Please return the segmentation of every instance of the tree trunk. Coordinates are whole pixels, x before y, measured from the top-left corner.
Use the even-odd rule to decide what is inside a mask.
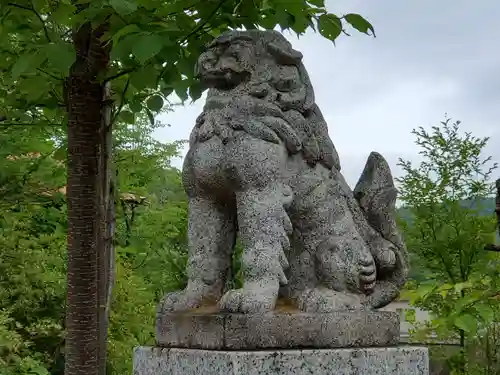
[[[98,79],[107,69],[109,61],[109,50],[102,45],[99,38],[104,34],[105,26],[93,31],[90,24],[85,24],[73,33],[73,40],[76,52],[76,60],[71,69],[67,83],[68,131],[68,183],[67,187],[68,209],[68,276],[66,328],[65,375],[99,375],[100,340],[101,336],[99,306],[99,249],[102,221],[100,196],[102,190],[100,161],[102,140],[103,109],[104,86]]]
[[[105,375],[106,371],[107,357],[107,336],[108,330],[109,308],[111,300],[111,292],[113,283],[114,265],[114,250],[113,246],[114,228],[114,194],[111,176],[110,160],[112,147],[111,108],[110,97],[110,87],[109,82],[104,88],[103,102],[106,104],[102,107],[103,114],[101,128],[101,140],[99,154],[99,174],[100,192],[99,196],[100,202],[100,231],[98,247],[99,279],[99,341],[100,345],[99,354],[99,375]]]

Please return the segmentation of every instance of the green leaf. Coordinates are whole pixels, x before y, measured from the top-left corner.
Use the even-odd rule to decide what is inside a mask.
[[[197,100],[202,96],[203,90],[203,86],[200,81],[195,81],[189,88],[189,95],[193,101],[193,102]]]
[[[461,293],[464,289],[468,289],[472,287],[471,283],[467,281],[468,282],[458,283],[454,285],[454,289],[457,294]]]
[[[455,326],[460,329],[466,332],[467,333],[472,333],[476,331],[477,329],[477,324],[476,320],[472,315],[468,314],[464,314],[457,317],[454,322]]]
[[[130,33],[132,34],[127,34],[122,37],[113,43],[111,51],[110,56],[112,60],[124,60],[128,59],[131,53],[132,47],[136,44],[136,40],[140,34]]]
[[[268,10],[273,9],[273,8],[269,2],[269,0],[262,0],[261,8],[260,6],[261,11],[265,11]]]
[[[461,312],[469,306],[470,306],[477,302],[477,301],[482,300],[480,296],[470,293],[465,295],[465,297],[458,299],[455,303],[453,308],[455,313],[459,313]]]
[[[486,276],[480,279],[480,283],[485,286],[490,286],[492,281],[492,278],[490,276]]]
[[[282,9],[277,9],[276,12],[276,18],[277,24],[279,24],[282,30],[286,30],[290,28],[294,21],[294,19],[292,15],[286,11]]]
[[[418,287],[418,289],[414,292],[413,297],[413,301],[425,301],[430,294],[437,288],[437,284],[423,284]]]
[[[450,290],[454,288],[454,285],[452,284],[444,284],[438,288],[437,291],[443,298],[446,298]]]
[[[130,110],[134,113],[138,113],[142,111],[143,107],[142,108],[142,103],[139,101],[134,101],[128,104]]]
[[[276,26],[278,22],[274,17],[267,15],[261,18],[259,22],[262,27],[268,30],[273,30]]]
[[[334,42],[339,35],[341,34],[342,30],[342,22],[338,17],[333,14],[322,14],[318,20],[318,28],[321,35],[330,40]]]
[[[133,33],[137,33],[141,32],[141,29],[135,24],[129,24],[117,31],[112,37],[113,44],[114,43],[118,43],[119,39],[125,36]]]
[[[135,41],[135,43],[132,48],[132,52],[138,61],[143,64],[148,60],[153,57],[160,52],[163,47],[163,39],[159,35],[153,34],[140,34]]]
[[[76,58],[76,54],[73,45],[69,43],[51,43],[45,46],[45,50],[46,56],[53,68],[60,72],[63,76],[67,76],[69,73],[69,69],[74,62]]]
[[[310,26],[311,20],[304,16],[300,14],[295,16],[295,21],[292,27],[293,31],[294,31],[298,34],[303,34],[307,29]]]
[[[39,12],[37,13],[42,13],[44,9],[45,11],[48,3],[44,0],[32,0],[32,2],[31,2],[35,11]]]
[[[133,0],[110,0],[109,3],[113,8],[116,12],[122,16],[125,16],[136,11],[138,7],[137,1]]]
[[[57,9],[53,12],[51,13],[50,18],[52,20],[57,23],[62,24],[67,24],[71,17],[75,14],[76,8],[74,5],[70,4],[66,4],[62,2],[61,1],[58,5]]]
[[[184,81],[177,82],[175,86],[174,90],[176,94],[181,100],[183,102],[188,99],[187,87],[186,80],[182,80]]]
[[[137,90],[141,90],[147,87],[155,87],[157,79],[158,73],[156,69],[152,65],[148,65],[137,71],[130,74],[130,82]]]
[[[415,323],[416,321],[416,313],[415,309],[406,309],[405,312],[405,320],[410,323]]]
[[[480,304],[475,306],[474,307],[478,314],[484,322],[484,323],[488,324],[493,323],[495,316],[495,312],[492,307],[484,304]]]
[[[126,123],[131,124],[135,124],[135,114],[129,111],[121,111],[119,115],[122,120]]]
[[[39,75],[27,77],[21,81],[16,88],[21,92],[26,92],[26,99],[30,102],[39,102],[39,98],[46,97],[47,93],[50,89],[49,82],[44,74],[39,74]]]
[[[36,52],[27,53],[18,57],[11,70],[12,79],[16,79],[24,73],[35,70],[42,64],[46,57]]]
[[[166,86],[162,88],[161,91],[164,96],[167,97],[171,94],[172,94],[173,90],[173,87],[169,86]]]
[[[164,102],[162,97],[158,95],[153,95],[155,96],[151,96],[147,101],[147,106],[151,111],[155,111],[156,112],[160,111],[163,107]]]
[[[62,161],[66,161],[67,157],[67,145],[63,145],[65,146],[60,147],[54,151],[53,155],[54,159]]]
[[[370,35],[370,31],[375,38],[375,32],[373,26],[364,18],[360,15],[358,14],[351,13],[349,14],[344,15],[344,19],[354,28],[359,31],[368,35]]]

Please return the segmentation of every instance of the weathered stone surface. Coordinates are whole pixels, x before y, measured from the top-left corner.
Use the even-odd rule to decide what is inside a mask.
[[[220,309],[230,312],[253,313],[272,311],[280,293],[294,300],[299,308],[308,312],[323,312],[366,307],[381,307],[394,299],[407,276],[406,250],[394,226],[394,202],[396,193],[389,168],[381,156],[373,152],[353,195],[341,174],[338,156],[328,135],[326,123],[314,101],[314,93],[300,54],[277,31],[232,31],[215,40],[199,58],[198,75],[209,88],[206,105],[193,130],[189,150],[183,170],[184,183],[190,199],[188,285],[184,291],[168,294],[160,306],[159,314],[198,307],[207,299],[219,301]],[[231,251],[235,243],[236,227],[244,249],[243,262],[245,283],[242,289],[222,292],[227,280]]]
[[[274,311],[279,294],[292,300],[297,308],[307,313],[323,313],[345,310],[383,307],[393,300],[406,280],[408,270],[405,246],[398,235],[394,219],[395,188],[389,167],[380,154],[372,153],[354,192],[350,189],[340,171],[339,157],[328,134],[326,122],[315,102],[313,89],[300,53],[277,31],[229,31],[215,40],[199,58],[197,69],[200,79],[209,89],[205,106],[197,120],[190,138],[190,146],[183,169],[183,182],[189,198],[189,239],[188,284],[185,290],[166,295],[159,307],[158,316],[174,311],[183,311],[202,306],[208,300],[217,302],[221,311],[252,314]],[[236,234],[244,247],[242,258],[244,282],[242,289],[225,291]]]
[[[281,312],[260,314],[177,313],[164,314],[157,324],[157,346],[163,347],[192,348],[226,350],[278,349],[321,348],[371,347],[391,346],[399,344],[400,326],[398,313],[385,311],[345,311],[324,314],[318,313],[285,313]]]
[[[427,349],[418,347],[382,348],[348,349],[258,351],[243,351],[237,352],[209,351],[193,349],[168,349],[142,347],[135,349],[134,358],[134,375],[269,375],[383,375],[429,375],[429,362]]]

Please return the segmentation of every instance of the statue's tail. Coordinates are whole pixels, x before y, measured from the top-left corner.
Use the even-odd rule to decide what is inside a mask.
[[[385,306],[398,296],[400,290],[406,282],[408,274],[408,255],[405,245],[397,228],[395,206],[397,193],[389,166],[385,159],[378,153],[372,152],[369,157],[359,180],[353,192],[356,199],[369,225],[379,233],[381,237],[395,246],[391,248],[396,255],[395,264],[392,270],[381,274],[374,291],[369,297],[369,305],[374,308]]]

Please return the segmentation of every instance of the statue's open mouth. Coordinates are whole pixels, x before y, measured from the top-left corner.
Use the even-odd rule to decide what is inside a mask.
[[[249,79],[251,74],[247,71],[237,71],[233,69],[211,69],[205,71],[202,78],[205,83],[210,86],[226,90],[231,89],[237,86],[241,83]]]

